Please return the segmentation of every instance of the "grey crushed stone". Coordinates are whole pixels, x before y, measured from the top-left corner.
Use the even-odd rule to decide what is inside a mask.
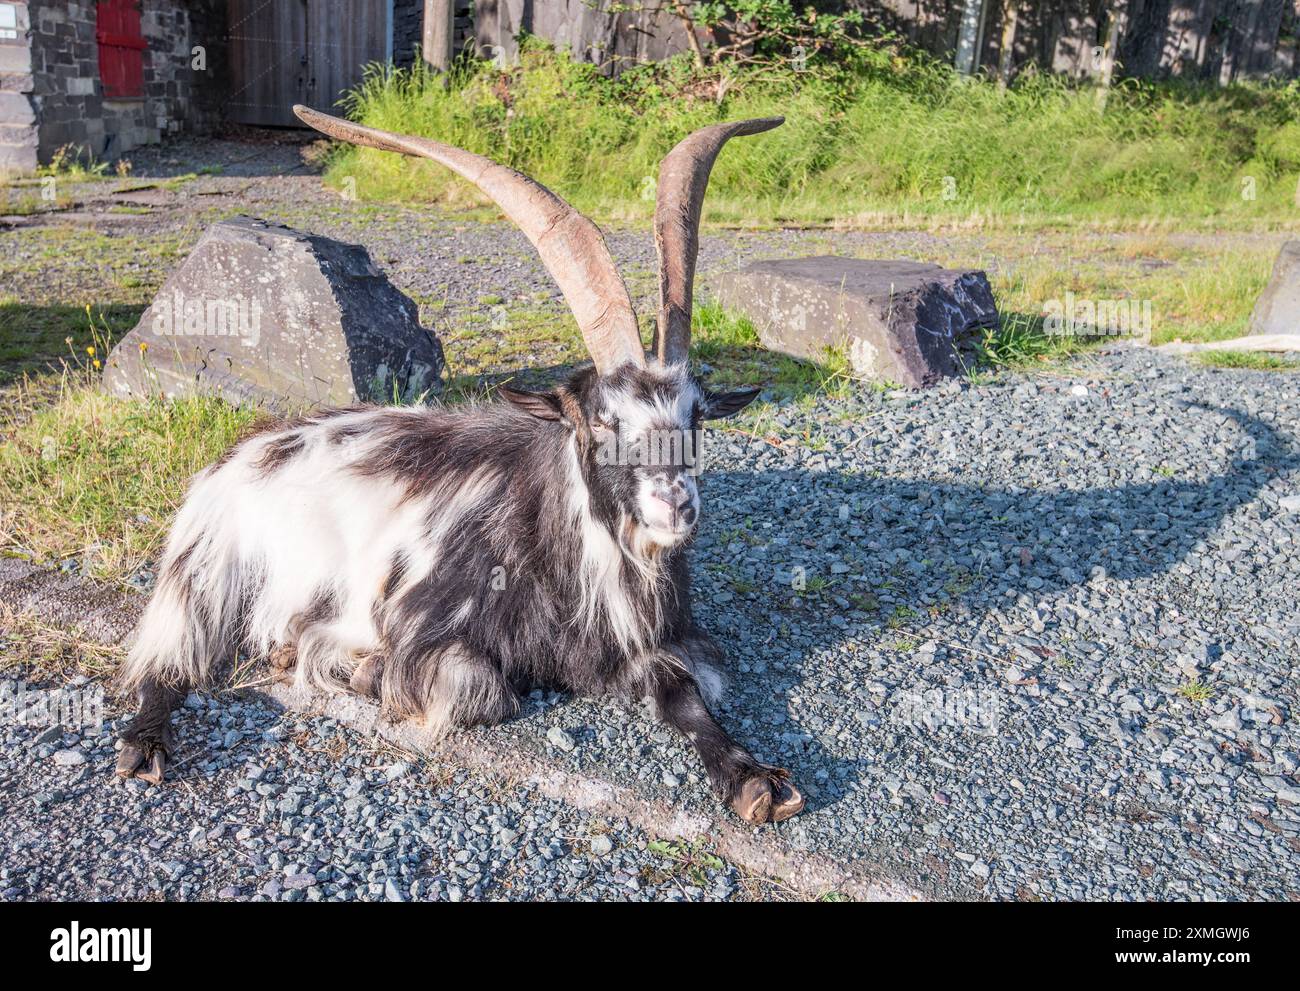
[[[1293,599],[1300,577],[1294,521],[1279,505],[1298,486],[1300,381],[1291,376],[1209,370],[1139,349],[1122,348],[1076,365],[1071,379],[1007,377],[977,387],[958,381],[934,392],[892,398],[876,393],[777,409],[775,430],[816,444],[713,433],[703,483],[705,524],[694,550],[696,611],[730,656],[720,718],[759,758],[789,767],[810,801],[806,812],[778,828],[791,846],[880,867],[932,896],[1079,899],[1281,899],[1300,894],[1300,806],[1294,802],[1300,760],[1294,663],[1300,626]],[[558,726],[577,743],[572,752],[549,751],[561,766],[602,775],[704,812],[716,808],[694,754],[642,709],[534,693],[522,718],[495,731],[534,748]]]
[[[115,736],[112,724],[63,733],[52,743],[45,728],[8,721],[0,725],[0,900],[155,899],[262,901],[623,900],[739,900],[780,897],[783,891],[723,863],[684,864],[672,853],[648,849],[648,836],[625,821],[598,819],[537,794],[525,784],[485,780],[413,758],[394,780],[392,752],[329,720],[283,714],[263,700],[191,696],[176,719],[182,756],[168,785],[158,789],[114,777]]]
[[[778,830],[791,846],[878,867],[938,897],[1184,899],[1300,897],[1300,743],[1296,729],[1296,507],[1300,505],[1300,378],[1212,368],[1123,347],[1076,362],[1063,377],[998,375],[985,384],[955,383],[925,394],[862,392],[850,401],[823,399],[775,408],[769,439],[714,432],[694,572],[698,613],[730,656],[720,719],[762,758],[790,767],[810,806]],[[448,867],[422,893],[451,900],[508,895],[499,871],[485,878],[474,828],[447,823],[495,808],[485,783],[462,779],[437,790],[408,774],[384,783],[392,759],[357,756],[365,741],[347,739],[348,773],[287,739],[265,739],[278,717],[249,703],[224,725],[223,709],[187,708],[181,720],[185,740],[203,743],[183,786],[143,793],[104,783],[105,742],[85,766],[62,768],[7,726],[3,759],[6,802],[0,891],[40,896],[84,883],[93,898],[152,892],[255,898],[302,893],[247,858],[275,866],[356,864],[330,896],[383,898],[392,869],[401,879],[397,823],[414,814],[407,846],[437,864],[475,862],[480,886]],[[230,208],[364,243],[400,288],[460,313],[480,309],[484,293],[557,305],[555,289],[522,237],[507,227],[337,200],[310,177],[268,176],[261,166],[195,181],[191,199],[131,225],[168,231],[216,209],[197,195],[212,192]],[[518,721],[491,730],[572,769],[606,776],[694,809],[716,809],[694,754],[639,707],[537,692]],[[952,244],[933,233],[713,232],[702,242],[702,289],[722,266],[788,253],[949,254]],[[539,851],[595,828],[569,809],[518,794],[519,813],[503,832]],[[539,863],[543,878],[523,898],[607,891],[602,867],[568,853]],[[643,308],[652,293],[654,247],[643,231],[614,231],[609,240]],[[639,850],[636,830],[617,831],[609,866]],[[78,787],[78,802],[37,802]],[[305,719],[303,731],[323,744],[322,730]],[[376,786],[397,797],[375,806]],[[243,772],[245,753],[263,773]]]

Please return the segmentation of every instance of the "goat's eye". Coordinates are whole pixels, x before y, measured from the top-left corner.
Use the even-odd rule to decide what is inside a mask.
[[[599,431],[608,431],[613,432],[616,428],[616,422],[602,416],[597,415],[593,420],[593,427]]]

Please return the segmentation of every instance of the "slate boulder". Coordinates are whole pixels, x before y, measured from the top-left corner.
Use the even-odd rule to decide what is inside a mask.
[[[364,248],[243,216],[214,224],[166,282],[137,325],[114,348],[106,364],[104,386],[122,396],[160,394],[175,397],[214,392],[227,399],[281,410],[317,406],[338,406],[364,401],[414,401],[439,391],[445,364],[437,336],[420,326],[417,305],[389,282]]]

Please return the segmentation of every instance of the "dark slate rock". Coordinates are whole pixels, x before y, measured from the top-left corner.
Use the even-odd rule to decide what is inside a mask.
[[[183,264],[172,273],[136,327],[119,342],[108,359],[104,386],[121,396],[161,392],[172,397],[214,391],[229,399],[280,408],[399,399],[411,402],[439,390],[444,364],[439,340],[419,325],[417,305],[388,282],[364,248],[242,216],[212,225]]]
[[[718,297],[723,306],[752,318],[766,347],[812,361],[824,360],[827,348],[844,349],[858,376],[913,388],[927,386],[961,370],[957,349],[974,329],[996,325],[997,313],[989,283],[983,271],[945,269],[937,265],[903,260],[880,261],[826,256],[758,262],[718,279]]]

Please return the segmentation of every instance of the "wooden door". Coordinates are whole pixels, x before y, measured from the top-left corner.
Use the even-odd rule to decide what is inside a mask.
[[[310,0],[308,7],[308,51],[309,71],[306,103],[315,109],[338,114],[336,103],[349,90],[361,84],[364,68],[368,63],[388,61],[391,57],[389,39],[388,0]]]
[[[101,82],[104,99],[131,99],[144,97],[143,74],[143,53],[148,46],[142,34],[139,0],[103,0],[96,5],[96,34]]]
[[[344,93],[361,82],[365,64],[390,59],[389,0],[229,0],[228,14],[231,75],[227,114],[235,122],[267,126],[301,126],[291,109],[296,102],[329,112],[337,112],[336,103]]]
[[[293,125],[298,123],[291,110],[293,104],[305,102],[307,95],[307,0],[279,0],[271,4],[264,0],[228,0],[228,53],[230,68],[230,90],[225,109],[230,121],[255,125]]]

